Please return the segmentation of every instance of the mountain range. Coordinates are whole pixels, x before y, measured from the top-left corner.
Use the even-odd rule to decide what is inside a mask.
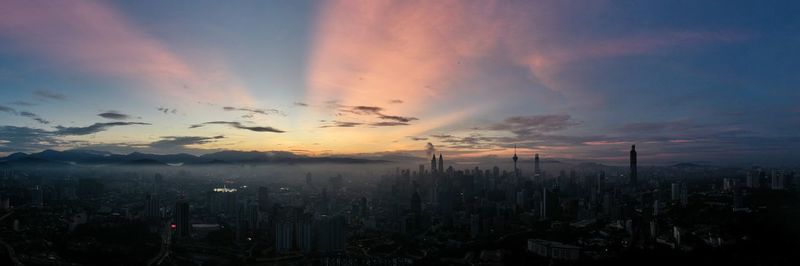
[[[353,164],[380,163],[391,162],[386,160],[377,160],[342,157],[312,157],[295,154],[290,152],[276,151],[265,152],[255,151],[223,151],[201,155],[194,155],[182,153],[178,154],[150,154],[135,152],[128,154],[116,154],[104,151],[86,150],[68,150],[62,151],[47,150],[37,153],[14,153],[0,159],[0,165],[13,166],[48,165],[56,166],[61,165],[147,165],[151,166],[166,165],[193,165],[216,164],[302,164],[325,163]]]

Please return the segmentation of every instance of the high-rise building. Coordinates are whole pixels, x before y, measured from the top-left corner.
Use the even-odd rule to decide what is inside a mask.
[[[785,187],[785,183],[784,185],[785,180],[784,173],[781,171],[775,171],[773,170],[771,174],[770,182],[772,191],[773,190],[783,190]]]
[[[292,220],[287,217],[280,217],[275,223],[275,246],[276,250],[279,254],[286,253],[292,250],[294,245],[294,224]]]
[[[671,186],[671,200],[674,201],[679,201],[681,196],[680,188],[680,184],[678,183],[672,183]]]
[[[637,169],[637,154],[635,150],[635,145],[632,145],[630,153],[630,172],[629,176],[631,185],[636,186],[638,182]]]
[[[438,162],[438,171],[443,173],[444,171],[444,166],[443,157],[441,153],[440,154]]]
[[[418,192],[414,192],[411,198],[411,210],[414,214],[419,215],[421,214],[421,198]]]
[[[38,207],[42,206],[44,201],[43,190],[38,186],[36,186],[31,192],[32,201],[32,205],[36,207]]]
[[[176,230],[177,237],[182,238],[187,237],[191,234],[190,212],[189,203],[185,199],[181,199],[176,202],[175,212]]]
[[[540,154],[536,153],[534,159],[534,173],[536,177],[541,176],[540,160],[539,155]]]
[[[269,193],[268,188],[264,186],[260,186],[258,190],[258,209],[263,212],[267,212],[271,206],[270,205]]]
[[[684,206],[688,204],[688,191],[686,183],[681,183],[680,190],[680,204]]]
[[[344,251],[345,247],[345,225],[343,216],[331,216],[321,215],[317,223],[319,227],[318,230],[318,250],[323,253],[336,252]]]
[[[305,213],[301,215],[297,222],[297,245],[300,251],[305,254],[311,253],[313,248],[312,244],[313,238],[313,215]]]
[[[148,219],[153,219],[160,218],[160,208],[158,199],[151,194],[148,194],[145,199],[145,202],[144,217]]]
[[[753,171],[749,171],[747,172],[746,181],[746,186],[749,188],[758,188],[760,185],[759,175],[757,173],[753,173]]]
[[[436,174],[437,172],[436,158],[435,153],[433,156],[432,154],[431,165],[431,174]]]

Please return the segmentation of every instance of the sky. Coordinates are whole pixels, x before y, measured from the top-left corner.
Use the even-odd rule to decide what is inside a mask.
[[[691,161],[725,164],[748,163],[798,163],[800,156],[800,33],[800,3],[793,1],[362,1],[21,1],[1,0],[0,5],[0,155],[44,150],[91,149],[117,152],[186,153],[201,154],[221,150],[287,151],[308,156],[403,155],[426,157],[435,152],[458,158],[509,157],[515,147],[520,157],[529,158],[535,153],[552,158],[582,159],[610,163],[625,163],[630,146],[636,144],[641,164],[660,164]]]

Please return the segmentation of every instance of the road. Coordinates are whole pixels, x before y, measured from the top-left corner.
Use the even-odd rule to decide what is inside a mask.
[[[165,259],[169,256],[172,232],[171,231],[170,224],[168,221],[165,225],[161,234],[161,244],[160,248],[159,253],[148,261],[147,265],[149,266],[156,265],[160,265],[163,261]]]

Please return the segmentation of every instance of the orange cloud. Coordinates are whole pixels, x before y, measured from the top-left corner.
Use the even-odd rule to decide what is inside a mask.
[[[187,98],[192,100],[211,99],[225,99],[247,104],[251,101],[247,91],[241,87],[237,83],[221,64],[210,62],[193,62],[212,66],[200,68],[188,63],[157,40],[128,21],[112,8],[96,1],[5,1],[0,9],[0,35],[4,35],[17,42],[22,50],[36,54],[47,60],[53,60],[60,64],[69,68],[141,83],[142,87],[153,89],[165,96]]]

